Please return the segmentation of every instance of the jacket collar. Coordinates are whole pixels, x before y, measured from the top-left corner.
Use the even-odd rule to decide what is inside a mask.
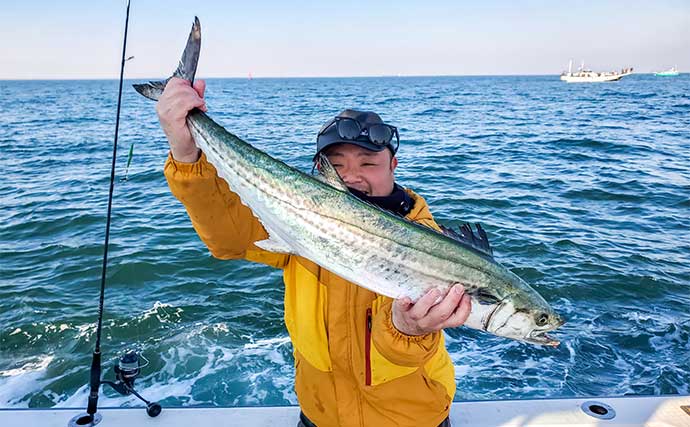
[[[406,216],[407,219],[417,222],[422,221],[433,221],[433,217],[430,211],[427,203],[424,198],[408,188],[404,188],[404,191],[410,196],[414,203],[412,209]]]
[[[388,211],[401,217],[406,217],[411,212],[414,207],[414,199],[401,186],[396,183],[391,194],[387,196],[369,196],[355,189],[349,188],[350,193],[359,199],[374,205],[384,210]]]
[[[352,194],[359,198],[382,208],[386,210],[393,211],[401,216],[411,221],[418,222],[431,222],[435,224],[433,217],[424,198],[410,189],[402,187],[396,183],[393,195],[392,200],[385,200],[389,197],[369,197],[358,191],[353,189],[349,189]],[[382,203],[387,201],[397,207],[401,201],[410,206],[401,210],[404,212],[396,212],[388,206],[382,206]]]

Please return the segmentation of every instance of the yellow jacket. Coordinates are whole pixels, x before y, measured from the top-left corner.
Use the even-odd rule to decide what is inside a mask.
[[[283,269],[285,287],[284,320],[293,344],[296,370],[295,388],[302,411],[318,427],[337,426],[437,426],[447,417],[455,391],[454,367],[445,347],[442,332],[415,337],[400,334],[391,322],[392,299],[360,287],[299,256],[268,252],[257,247],[252,243],[267,238],[266,231],[250,210],[218,175],[203,153],[199,161],[193,164],[177,163],[170,155],[165,166],[165,175],[172,192],[185,206],[195,229],[214,257],[222,259],[245,259]],[[413,210],[407,215],[408,219],[438,229],[423,198],[408,190],[415,201]]]

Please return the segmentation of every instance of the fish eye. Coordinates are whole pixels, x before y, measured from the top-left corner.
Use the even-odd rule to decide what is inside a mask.
[[[544,313],[541,313],[536,320],[536,324],[539,326],[545,326],[548,322],[549,318],[548,314]]]

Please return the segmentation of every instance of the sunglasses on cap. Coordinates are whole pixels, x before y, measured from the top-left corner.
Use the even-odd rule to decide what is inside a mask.
[[[336,117],[326,123],[318,133],[317,138],[327,132],[333,126],[335,126],[337,133],[343,140],[362,141],[366,141],[382,147],[389,146],[392,150],[395,154],[399,147],[399,134],[397,128],[394,126],[382,123],[376,123],[362,126],[360,122],[352,118],[340,117]],[[394,136],[397,142],[394,147],[392,142]]]

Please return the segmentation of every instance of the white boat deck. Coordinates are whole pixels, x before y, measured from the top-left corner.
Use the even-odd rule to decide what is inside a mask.
[[[580,427],[690,427],[690,396],[590,398],[459,402],[452,404],[451,421],[454,427],[466,426],[479,427],[534,427],[557,426]],[[99,426],[116,426],[137,427],[158,426],[175,427],[188,426],[201,427],[206,425],[221,426],[250,426],[255,427],[284,426],[293,427],[297,424],[299,408],[294,407],[196,408],[165,408],[157,418],[149,418],[144,408],[104,408],[97,412],[103,416]],[[84,408],[61,409],[0,409],[0,427],[66,427],[70,419],[84,412]],[[584,413],[581,408],[582,403],[596,401],[610,406],[615,412],[615,417],[608,420],[598,419]]]

